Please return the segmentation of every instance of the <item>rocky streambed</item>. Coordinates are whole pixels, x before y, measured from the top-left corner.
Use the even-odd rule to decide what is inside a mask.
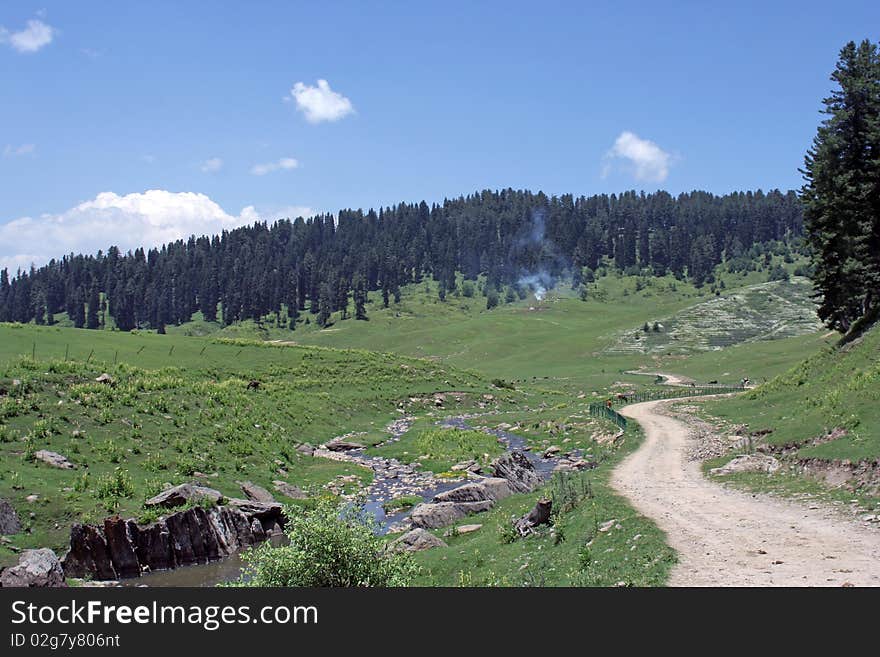
[[[216,506],[196,506],[173,512],[173,507],[200,495],[219,496],[216,491],[186,490],[186,484],[162,493],[155,504],[170,508],[170,513],[151,525],[142,527],[134,521],[108,517],[103,526],[75,525],[71,534],[71,549],[63,561],[66,576],[88,576],[98,580],[119,580],[123,585],[148,586],[210,586],[237,578],[241,572],[240,550],[267,540],[283,542],[281,505],[271,500],[211,500]],[[471,426],[477,415],[452,417],[437,421],[441,427],[484,431],[496,437],[506,451],[491,464],[488,473],[461,463],[459,478],[440,477],[398,460],[365,454],[363,447],[355,442],[356,434],[343,435],[317,448],[308,448],[312,456],[357,464],[374,472],[371,484],[357,496],[364,500],[365,510],[374,515],[380,532],[405,532],[395,543],[403,549],[421,549],[443,543],[426,530],[452,525],[465,517],[492,509],[497,501],[511,494],[529,492],[540,486],[555,470],[592,468],[592,463],[582,459],[580,453],[570,453],[564,461],[556,454],[532,454],[523,437],[501,429]],[[402,496],[419,496],[424,501],[412,508],[386,514],[385,503]],[[411,428],[414,418],[405,416],[386,427],[389,442],[397,441]]]

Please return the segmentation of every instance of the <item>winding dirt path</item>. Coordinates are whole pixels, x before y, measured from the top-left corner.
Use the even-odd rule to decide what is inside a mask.
[[[645,443],[617,467],[612,475],[611,485],[666,533],[669,544],[678,552],[679,562],[672,571],[669,582],[673,586],[838,586],[849,583],[859,586],[880,586],[880,531],[843,516],[831,507],[808,508],[795,502],[733,490],[709,481],[702,475],[699,462],[688,460],[688,443],[691,438],[690,427],[665,413],[666,401],[653,401],[626,406],[621,413],[639,422],[646,434]]]

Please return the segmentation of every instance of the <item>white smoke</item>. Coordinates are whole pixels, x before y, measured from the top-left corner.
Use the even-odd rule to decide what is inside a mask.
[[[542,301],[546,296],[548,289],[552,288],[554,284],[552,276],[543,270],[539,272],[521,276],[517,284],[522,287],[526,287],[532,290],[537,301]]]

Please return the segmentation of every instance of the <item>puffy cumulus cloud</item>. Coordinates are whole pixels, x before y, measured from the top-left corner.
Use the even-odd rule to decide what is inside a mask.
[[[38,19],[32,19],[27,21],[26,25],[22,30],[15,32],[10,31],[4,27],[0,26],[0,42],[8,45],[15,50],[21,53],[35,53],[52,42],[57,32],[53,27]]]
[[[93,253],[114,245],[125,251],[141,246],[150,247],[195,235],[213,235],[225,230],[260,221],[313,215],[312,209],[299,206],[263,211],[251,205],[246,207],[237,215],[230,215],[221,206],[204,194],[189,192],[170,192],[163,189],[122,195],[105,192],[60,214],[45,214],[38,217],[22,217],[0,225],[0,268],[7,267],[12,271],[28,268],[32,263],[38,266],[69,253]]]
[[[294,101],[299,111],[303,112],[305,119],[311,123],[330,122],[337,121],[353,113],[354,108],[350,100],[341,94],[332,90],[327,81],[323,79],[319,79],[316,86],[311,86],[301,82],[296,82],[291,91],[290,95],[287,99]]]
[[[223,160],[218,157],[213,157],[215,158],[210,158],[203,162],[200,166],[201,171],[207,173],[211,173],[219,171],[223,166]]]
[[[256,164],[251,168],[251,172],[253,175],[262,176],[275,171],[297,169],[300,163],[294,158],[286,157],[274,162]]]
[[[609,175],[616,164],[633,175],[638,181],[653,182],[663,182],[668,176],[673,159],[672,155],[662,149],[654,142],[640,137],[632,132],[624,131],[617,138],[611,149],[606,153],[603,168],[602,177]]]

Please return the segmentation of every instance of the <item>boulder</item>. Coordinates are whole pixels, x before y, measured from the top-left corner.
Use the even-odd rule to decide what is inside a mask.
[[[507,480],[509,486],[513,492],[520,493],[531,492],[542,484],[542,478],[535,470],[532,464],[522,451],[512,450],[492,462],[491,466],[496,476]]]
[[[546,459],[552,458],[556,455],[561,451],[559,447],[555,446],[551,446],[545,450],[543,454],[543,458]]]
[[[302,490],[296,486],[280,480],[276,480],[272,482],[276,491],[285,496],[292,499],[305,499],[309,496]]]
[[[264,488],[249,481],[245,481],[243,482],[238,482],[241,489],[247,498],[249,500],[264,503],[274,503],[275,500],[271,493]]]
[[[452,466],[450,470],[454,472],[463,471],[467,471],[476,466],[477,466],[477,462],[472,459],[471,460],[463,461],[456,464]]]
[[[476,482],[471,482],[445,492],[440,493],[434,497],[434,502],[472,502],[489,500],[496,501],[509,496],[512,492],[507,480],[499,478],[486,478]]]
[[[145,503],[146,507],[160,506],[166,508],[171,508],[182,505],[188,502],[195,502],[207,500],[217,505],[223,499],[223,495],[218,491],[214,489],[189,483],[184,483],[167,489],[152,498],[148,499]]]
[[[494,507],[494,500],[482,500],[484,501],[423,503],[415,507],[410,517],[412,524],[416,527],[431,529],[447,526],[462,518],[466,517],[472,514],[487,511]]]
[[[73,469],[76,467],[67,458],[60,454],[46,450],[39,450],[34,454],[35,458],[53,467],[61,469]]]
[[[62,566],[56,554],[49,548],[24,550],[17,565],[3,570],[0,576],[0,587],[67,587]]]
[[[357,449],[361,449],[364,447],[362,444],[345,440],[341,438],[335,438],[325,444],[325,449],[332,451],[348,451]]]
[[[775,457],[763,454],[751,454],[737,457],[720,467],[710,469],[710,474],[717,475],[723,475],[744,472],[761,472],[769,474],[774,472],[779,469],[780,463]]]
[[[308,456],[312,456],[314,454],[315,448],[314,446],[308,443],[302,443],[295,448],[297,452]]]
[[[227,505],[232,509],[236,509],[249,517],[255,517],[265,524],[268,523],[273,523],[283,518],[283,507],[281,503],[275,501],[268,503],[232,498],[227,501]]]
[[[112,376],[105,372],[103,373],[95,379],[96,382],[101,383],[107,385],[113,385],[115,382]]]
[[[388,546],[388,551],[393,552],[414,552],[421,551],[437,547],[446,547],[447,545],[444,541],[422,528],[415,528],[392,541]]]
[[[0,499],[0,535],[12,535],[21,531],[21,525],[19,517],[16,511],[8,500]]]

